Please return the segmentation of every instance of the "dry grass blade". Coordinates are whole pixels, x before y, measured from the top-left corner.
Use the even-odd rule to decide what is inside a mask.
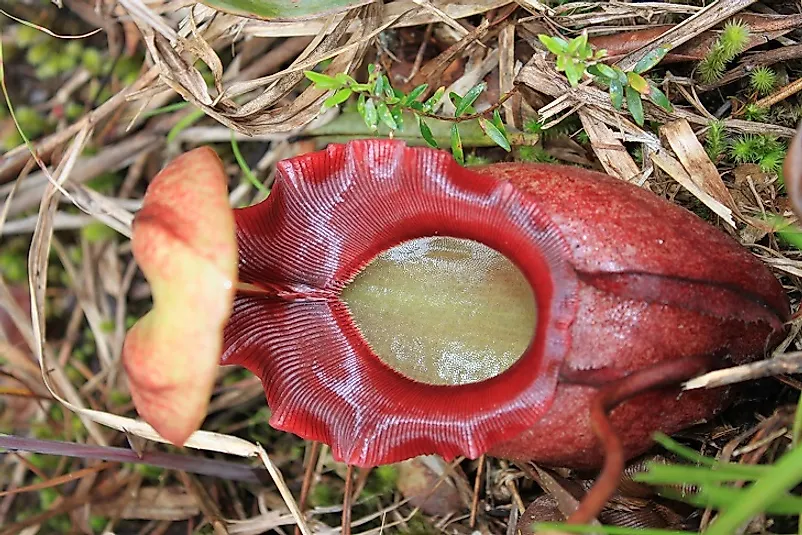
[[[39,491],[48,488],[60,485],[80,479],[86,476],[98,473],[111,467],[113,463],[104,462],[93,466],[65,474],[61,476],[23,487],[20,487],[5,491],[0,491],[0,497],[16,494]]]
[[[186,493],[182,487],[176,486],[166,487],[143,487],[138,489],[133,499],[124,494],[113,500],[98,504],[93,507],[93,512],[99,515],[112,517],[116,515],[123,519],[133,519],[167,521],[172,522],[189,519],[198,515],[201,511],[197,499],[194,495]]]
[[[184,98],[218,121],[235,130],[250,135],[294,131],[311,122],[318,114],[328,92],[311,85],[288,103],[280,101],[304,79],[302,71],[313,67],[324,60],[332,59],[327,71],[331,73],[345,72],[352,73],[361,60],[370,41],[384,29],[395,23],[395,18],[385,25],[381,25],[381,15],[375,3],[347,11],[331,32],[320,40],[317,48],[308,54],[308,58],[279,73],[248,82],[239,81],[237,87],[223,87],[221,69],[212,67],[215,74],[216,95],[212,95],[195,63],[199,57],[212,66],[217,66],[221,63],[207,40],[214,36],[215,26],[206,24],[193,31],[192,40],[183,39],[173,42],[149,25],[150,19],[138,17],[139,12],[132,13],[140,27],[149,51],[160,71],[161,80]],[[234,97],[246,91],[252,92],[268,84],[262,93],[241,104],[235,101]]]

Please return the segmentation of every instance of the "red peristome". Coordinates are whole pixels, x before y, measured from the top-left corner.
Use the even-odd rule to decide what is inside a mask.
[[[240,257],[240,279],[270,293],[237,297],[232,318],[225,332],[224,363],[245,365],[263,379],[275,427],[330,444],[336,457],[358,465],[383,464],[434,451],[448,458],[458,455],[480,456],[494,442],[517,435],[537,421],[550,405],[557,382],[557,373],[569,349],[568,330],[574,314],[574,278],[563,239],[538,208],[509,184],[462,169],[444,152],[405,147],[401,142],[368,140],[330,146],[328,150],[281,162],[274,190],[264,203],[236,211]],[[433,234],[473,239],[500,251],[517,264],[539,297],[537,338],[507,374],[479,383],[448,387],[429,385],[410,380],[384,364],[368,347],[339,297],[340,290],[377,254],[404,241]]]
[[[265,202],[236,212],[241,280],[261,288],[267,295],[239,295],[225,333],[223,363],[245,365],[263,379],[275,427],[330,444],[336,457],[356,465],[376,465],[428,453],[476,456],[485,453],[571,466],[597,466],[600,458],[587,415],[592,392],[605,383],[660,363],[683,358],[746,360],[762,354],[780,335],[789,310],[783,289],[766,267],[727,236],[690,213],[647,192],[602,174],[566,166],[498,164],[470,170],[460,167],[444,152],[407,148],[397,141],[365,139],[280,163],[274,190]],[[537,295],[538,323],[535,340],[515,366],[490,380],[459,386],[432,386],[409,380],[382,363],[364,341],[338,297],[341,290],[375,255],[408,239],[439,234],[479,241],[503,253],[521,269]],[[685,394],[666,389],[644,394],[624,403],[611,414],[629,455],[646,449],[654,429],[672,432],[715,414],[728,398],[725,391]]]

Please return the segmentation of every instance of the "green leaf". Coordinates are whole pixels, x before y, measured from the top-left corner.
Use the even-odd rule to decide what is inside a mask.
[[[648,94],[649,89],[649,85],[646,79],[640,75],[634,72],[628,72],[627,75],[628,85],[641,94],[644,95]]]
[[[571,60],[565,66],[565,73],[569,81],[572,86],[576,86],[580,82],[585,71],[585,64]]]
[[[623,104],[624,90],[623,86],[617,77],[609,79],[609,91],[612,103],[616,109],[621,110]]]
[[[679,443],[662,432],[656,432],[653,436],[653,440],[667,450],[685,459],[695,463],[710,467],[716,466],[717,462],[716,460],[702,455],[697,451]]]
[[[445,93],[445,86],[440,86],[431,97],[424,102],[423,107],[425,112],[429,113],[435,108],[442,98]]]
[[[375,130],[378,125],[378,114],[376,106],[374,101],[372,98],[368,98],[365,103],[364,110],[363,118],[366,124],[371,130]]]
[[[359,93],[366,92],[370,92],[371,86],[370,84],[364,83],[357,83],[353,84],[349,84],[353,92]]]
[[[386,75],[382,75],[383,83],[383,89],[384,93],[387,98],[392,98],[396,97],[396,92],[393,88],[388,77]]]
[[[313,16],[318,17],[322,15],[331,14],[345,11],[352,7],[364,4],[363,0],[296,0],[290,1],[282,0],[201,0],[204,4],[225,12],[245,17],[264,19],[288,19]]]
[[[341,88],[343,84],[338,81],[335,77],[329,75],[307,70],[304,74],[317,88],[327,90],[335,90]]]
[[[233,154],[245,177],[256,189],[264,194],[268,194],[269,192],[268,188],[255,176],[242,155],[236,138],[236,133],[231,129],[231,145]]]
[[[358,96],[357,103],[357,111],[360,116],[365,120],[365,115],[366,97],[363,93]]]
[[[727,535],[737,532],[749,519],[763,511],[769,511],[769,505],[782,499],[788,503],[787,492],[799,484],[802,479],[802,449],[796,448],[791,450],[775,461],[765,475],[741,492],[737,501],[731,502],[729,507],[713,521],[705,532],[709,535]],[[799,513],[799,506],[795,504],[796,509],[795,514]],[[790,497],[796,501],[799,497]]]
[[[351,96],[352,92],[351,88],[346,87],[340,89],[330,96],[324,101],[324,106],[328,108],[334,107],[346,101]]]
[[[392,130],[399,128],[386,103],[380,100],[376,105],[376,109],[378,113],[378,116],[382,123]]]
[[[499,109],[495,109],[493,112],[492,119],[493,124],[507,137],[506,129],[500,114]]]
[[[633,69],[634,72],[640,74],[649,70],[658,64],[667,54],[670,49],[666,46],[662,46],[650,52],[640,60],[636,64]]]
[[[413,89],[410,93],[405,96],[402,101],[406,105],[414,101],[427,90],[429,84],[421,84]]]
[[[464,154],[462,142],[457,122],[451,125],[450,133],[450,137],[452,153],[454,158],[460,165],[464,165]]]
[[[611,67],[603,63],[599,63],[595,65],[595,66],[604,77],[611,79],[618,77],[616,71]]]
[[[356,80],[352,77],[346,73],[342,72],[341,73],[337,73],[334,77],[342,86],[356,84]]]
[[[568,47],[568,42],[560,37],[552,37],[541,33],[538,37],[542,44],[552,53],[559,56],[559,55],[567,53]]]
[[[403,109],[400,105],[396,105],[389,108],[390,112],[396,124],[398,129],[403,128]]]
[[[617,77],[617,78],[622,85],[627,85],[628,83],[627,73],[626,73],[618,67],[617,66],[613,67],[613,68],[616,73]]]
[[[581,52],[587,52],[588,46],[588,38],[587,33],[583,33],[579,36],[572,39],[569,43],[567,49],[568,53],[572,55],[576,55]]]
[[[449,92],[448,97],[449,101],[455,106],[455,108],[459,106],[461,101],[462,101],[462,97],[456,93],[454,92]]]
[[[627,103],[627,107],[636,123],[640,126],[644,126],[644,115],[642,102],[640,93],[631,87],[627,86],[625,90],[626,99]]]
[[[510,144],[504,133],[500,130],[490,121],[483,117],[479,117],[479,123],[481,128],[496,144],[508,152],[511,150]]]
[[[384,92],[384,86],[385,76],[378,76],[375,81],[373,87],[372,92],[374,96],[382,96]]]
[[[418,125],[421,135],[427,144],[434,148],[438,148],[438,144],[430,128],[421,117],[416,115]]]
[[[648,97],[653,103],[662,108],[668,112],[673,112],[673,107],[670,101],[664,93],[654,84],[650,83],[649,88],[649,93]]]
[[[465,114],[468,109],[477,99],[486,88],[486,84],[482,82],[471,88],[460,100],[458,104],[456,104],[455,117],[459,117]]]

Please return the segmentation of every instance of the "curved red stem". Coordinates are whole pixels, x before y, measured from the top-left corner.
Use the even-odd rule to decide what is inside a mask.
[[[647,369],[638,371],[601,387],[594,399],[591,409],[591,425],[605,452],[605,461],[601,472],[594,485],[586,495],[575,512],[568,519],[569,524],[586,524],[597,516],[617,489],[626,461],[622,444],[608,416],[608,412],[624,401],[647,391],[676,384],[693,377],[708,369],[710,358],[697,356],[691,356],[680,359],[657,364]]]

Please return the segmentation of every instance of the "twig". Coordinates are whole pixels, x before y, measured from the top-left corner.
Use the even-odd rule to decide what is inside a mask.
[[[343,500],[342,520],[341,525],[341,535],[351,535],[351,516],[353,484],[353,472],[354,466],[350,464],[347,467],[345,477],[345,484]]]
[[[773,105],[789,97],[802,90],[802,78],[800,78],[792,82],[770,95],[756,102],[754,106],[767,109]]]
[[[484,472],[484,467],[486,463],[486,457],[484,454],[479,458],[476,477],[474,484],[469,525],[472,529],[475,527],[477,515],[479,498],[479,494],[481,487],[481,483]]]
[[[690,380],[682,385],[684,390],[690,390],[702,388],[712,388],[782,374],[797,374],[802,370],[802,352],[793,352],[773,358],[739,366],[713,371]]]
[[[304,475],[299,502],[299,508],[302,513],[305,510],[315,471],[321,448],[321,442],[313,441],[310,448]],[[300,529],[296,525],[295,532],[296,535],[300,535]]]

